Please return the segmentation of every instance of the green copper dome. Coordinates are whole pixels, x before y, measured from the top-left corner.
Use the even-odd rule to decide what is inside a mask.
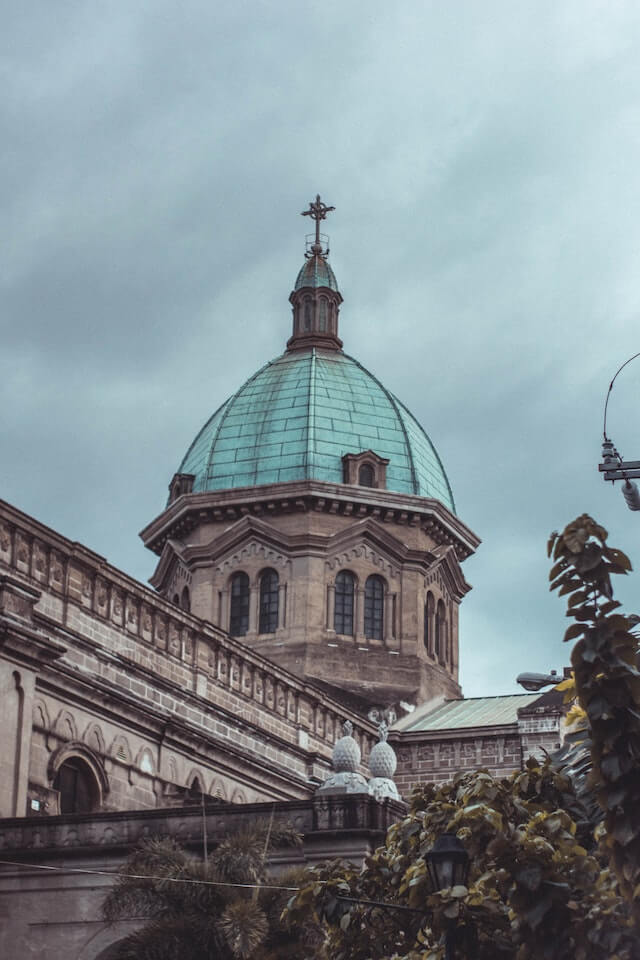
[[[335,276],[331,267],[325,258],[322,256],[313,255],[307,259],[300,270],[297,277],[294,290],[298,290],[304,287],[310,287],[314,288],[327,287],[334,291],[338,291],[338,285]]]
[[[194,492],[312,479],[339,484],[343,483],[343,455],[370,450],[389,461],[386,473],[387,490],[437,499],[454,512],[455,508],[451,488],[439,458],[426,433],[404,405],[355,360],[340,352],[311,348],[287,352],[264,366],[215,412],[192,443],[178,471],[194,475]]]

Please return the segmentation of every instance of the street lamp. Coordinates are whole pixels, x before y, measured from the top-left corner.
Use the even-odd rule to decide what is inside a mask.
[[[562,678],[558,676],[556,671],[552,670],[548,675],[536,673],[531,673],[527,672],[519,674],[515,681],[527,691],[535,692],[539,691],[546,686],[558,684]]]
[[[458,885],[466,886],[469,869],[469,856],[460,840],[452,833],[444,833],[436,841],[433,847],[425,856],[427,867],[433,890],[437,891]]]
[[[433,847],[425,855],[427,868],[433,891],[435,892],[459,885],[466,886],[470,862],[469,856],[463,845],[454,833],[443,833],[436,841]],[[454,960],[454,956],[456,933],[456,923],[453,921],[448,924],[445,937],[445,960]]]
[[[636,353],[621,365],[610,383],[605,401],[603,435],[602,461],[598,466],[598,470],[604,474],[604,479],[613,483],[618,480],[623,480],[622,493],[628,508],[633,511],[640,511],[640,491],[637,484],[632,480],[640,478],[640,461],[625,461],[619,453],[611,439],[607,434],[607,415],[609,399],[616,379],[622,370],[632,361],[640,357],[640,353]]]

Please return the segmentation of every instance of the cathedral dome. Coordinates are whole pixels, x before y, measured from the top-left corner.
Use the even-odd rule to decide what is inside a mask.
[[[302,216],[310,216],[315,223],[315,242],[310,246],[289,299],[293,309],[293,331],[285,353],[265,365],[213,414],[194,440],[179,468],[178,475],[192,475],[194,493],[308,480],[378,486],[393,492],[436,499],[455,512],[453,497],[443,466],[427,434],[405,406],[356,360],[343,353],[338,331],[338,317],[342,297],[319,231],[320,223],[333,208],[322,203],[319,194]],[[370,471],[365,482],[360,471]]]
[[[266,364],[215,412],[196,437],[179,467],[179,473],[194,475],[193,493],[290,481],[315,480],[339,484],[344,482],[343,456],[370,451],[387,460],[386,490],[437,499],[451,510],[455,509],[451,489],[440,459],[427,434],[405,406],[357,361],[341,352],[312,347],[288,352]]]

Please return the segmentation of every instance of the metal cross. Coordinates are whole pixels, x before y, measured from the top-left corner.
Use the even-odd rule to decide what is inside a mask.
[[[308,210],[302,212],[302,216],[310,216],[315,222],[315,244],[320,245],[320,221],[326,219],[327,213],[335,210],[335,206],[328,206],[322,202],[318,193],[315,202],[310,203]]]

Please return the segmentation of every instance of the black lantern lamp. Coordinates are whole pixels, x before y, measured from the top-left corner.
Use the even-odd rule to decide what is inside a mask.
[[[437,891],[458,885],[466,886],[470,864],[469,856],[464,847],[455,834],[449,833],[444,833],[436,841],[432,849],[427,852],[425,857],[428,871],[433,890]]]

